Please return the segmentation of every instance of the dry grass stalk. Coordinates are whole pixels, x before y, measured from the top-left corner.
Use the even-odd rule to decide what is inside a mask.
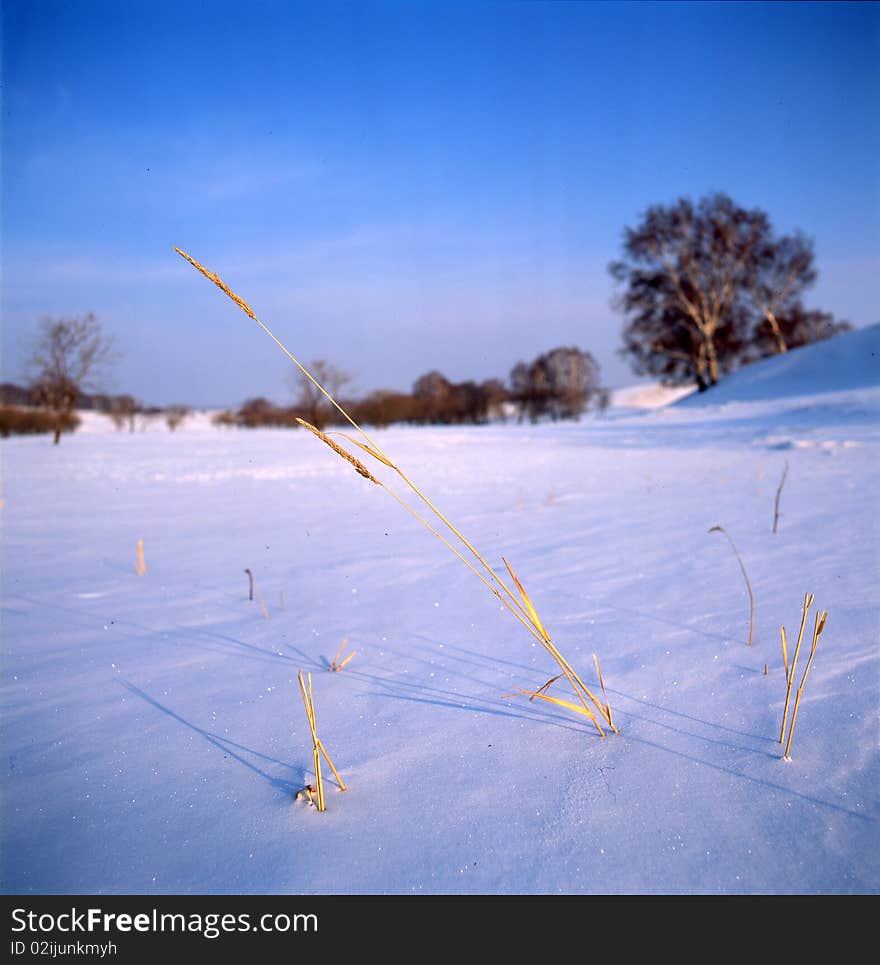
[[[254,321],[258,321],[257,317],[248,304],[225,284],[216,274],[211,272],[205,268],[185,252],[175,246],[174,250],[216,285]]]
[[[808,611],[813,602],[814,598],[812,594],[806,593],[804,599],[801,623],[790,668],[786,660],[786,678],[787,688],[780,735],[778,743],[782,744],[785,738],[786,722],[790,701],[792,687],[800,649],[805,628]],[[787,649],[784,626],[782,632],[784,657]]]
[[[540,641],[562,669],[562,674],[553,678],[538,691],[542,699],[560,703],[556,698],[547,697],[543,692],[563,675],[567,678],[579,701],[585,713],[593,722],[601,737],[606,735],[587,705],[585,699],[590,699],[614,733],[619,733],[612,721],[610,710],[603,707],[554,645],[532,602],[508,561],[502,558],[513,581],[521,595],[532,626],[538,631]],[[567,701],[564,706],[569,706]]]
[[[781,642],[784,666],[786,679],[788,679],[789,672],[788,659],[788,652],[786,631],[784,626],[781,626],[780,630],[781,634]]]
[[[536,691],[530,691],[519,687],[514,693],[501,695],[503,700],[518,696],[528,697],[530,701],[541,700],[561,706],[573,712],[588,717],[597,729],[600,735],[604,738],[605,734],[594,713],[582,704],[576,704],[570,701],[551,696],[546,691],[551,682],[544,685]],[[563,675],[558,675],[554,680]]]
[[[783,758],[787,761],[791,760],[790,752],[800,703],[804,688],[816,651],[819,638],[824,629],[828,611],[824,611],[820,614],[816,614],[810,653],[796,696],[791,720],[788,731],[788,737]]]
[[[593,656],[598,678],[605,702],[605,709],[609,725],[613,727],[610,705],[607,695],[597,655],[594,652]]]
[[[351,464],[360,475],[378,485],[379,481],[370,472],[359,460],[337,444],[324,433],[313,425],[300,418],[296,418],[297,423],[301,425],[310,431],[327,445],[342,458]]]
[[[342,670],[351,659],[355,656],[357,651],[353,651],[344,658],[341,663],[338,663],[339,659],[343,652],[347,642],[347,638],[344,638],[341,644],[329,666],[329,671],[334,672],[338,672]]]
[[[255,587],[257,595],[261,608],[264,618],[268,620],[269,616],[268,610],[264,599],[260,591],[258,586]]]
[[[249,579],[249,601],[253,601],[254,582],[253,573],[249,568],[245,568],[244,572],[248,575]]]
[[[244,570],[249,577],[249,601],[253,600],[255,591],[259,602],[264,618],[268,620],[269,616],[268,610],[261,592],[252,571],[249,568]]]
[[[565,707],[573,712],[586,716],[595,726],[600,736],[604,737],[605,733],[597,718],[584,701],[579,690],[575,691],[580,700],[580,705],[563,699],[550,696],[547,692],[553,684],[567,674],[560,673],[549,680],[535,691],[519,688],[514,693],[502,695],[501,699],[508,699],[518,696],[528,697],[530,701],[541,700]]]
[[[717,525],[710,528],[708,532],[721,532],[727,539],[739,564],[747,589],[750,602],[749,632],[748,645],[753,646],[754,622],[755,605],[753,592],[742,560],[732,539],[722,525]]]
[[[137,550],[136,573],[138,577],[145,575],[146,571],[146,566],[144,554],[143,541],[142,537],[137,539]]]
[[[788,473],[789,465],[787,460],[776,492],[774,506],[774,518],[772,530],[773,535],[777,533],[778,522],[780,517],[780,500],[783,487]]]
[[[217,276],[180,249],[174,248],[177,252],[225,293],[255,321],[286,356],[355,430],[362,441],[342,433],[345,438],[398,475],[401,480],[450,532],[463,549],[458,547],[396,493],[373,476],[362,463],[315,427],[301,420],[296,420],[323,441],[362,475],[380,486],[459,558],[548,651],[569,681],[582,707],[588,710],[585,699],[591,700],[616,733],[616,727],[607,719],[611,717],[583,683],[554,645],[521,585],[506,562],[507,568],[516,583],[520,596],[515,593],[454,524],[440,510],[403,470],[398,467],[382,449],[255,314],[246,303]]]
[[[323,744],[317,734],[316,718],[313,697],[311,673],[308,674],[308,684],[307,687],[301,669],[298,673],[298,680],[302,698],[306,712],[313,743],[313,760],[317,790],[317,806],[319,811],[325,811],[323,780],[321,769],[321,754],[331,769],[341,790],[347,790],[346,786],[339,775]]]

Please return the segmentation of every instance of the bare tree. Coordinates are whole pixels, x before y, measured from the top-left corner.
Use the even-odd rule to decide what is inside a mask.
[[[765,213],[740,208],[727,196],[719,194],[701,200],[695,207],[689,199],[681,199],[673,207],[652,206],[636,229],[625,229],[624,259],[611,265],[612,276],[626,286],[616,305],[630,320],[624,334],[624,353],[632,356],[639,374],[658,374],[670,383],[695,380],[701,390],[715,384],[721,374],[736,365],[747,341],[749,317],[742,307],[742,293],[749,290],[757,250],[769,237],[770,226]]]
[[[164,411],[166,424],[172,433],[188,418],[191,413],[191,409],[187,406],[183,404],[177,404],[166,407]]]
[[[104,367],[114,360],[112,339],[104,333],[100,324],[92,312],[84,316],[57,319],[45,318],[41,321],[37,340],[29,364],[37,400],[52,413],[54,418],[54,444],[58,444],[65,425],[69,423],[81,391],[91,389],[104,372]]]
[[[131,434],[135,431],[136,417],[139,411],[138,402],[130,395],[126,394],[109,399],[104,410],[118,431],[122,431],[127,424]]]
[[[624,258],[609,267],[614,278],[624,286],[614,304],[626,317],[622,354],[629,357],[637,374],[657,375],[669,385],[695,381],[703,391],[736,366],[847,330],[849,326],[827,314],[803,309],[800,294],[816,280],[812,245],[801,233],[776,237],[766,213],[739,207],[726,195],[718,194],[703,199],[696,205],[684,198],[671,207],[656,206],[649,208],[637,229],[625,229]]]
[[[413,386],[412,394],[419,405],[420,421],[431,423],[447,423],[451,404],[453,385],[443,374],[436,370],[432,370],[418,378]]]
[[[480,388],[484,410],[484,421],[497,420],[502,422],[506,421],[505,405],[510,399],[510,394],[502,380],[497,378],[492,378],[482,382]]]
[[[548,416],[554,420],[577,418],[584,410],[590,398],[599,388],[599,367],[591,354],[575,347],[558,347],[538,357],[529,364],[519,362],[511,372],[512,397],[519,404],[521,420],[527,416],[533,423],[543,416]]]
[[[299,370],[295,368],[290,377],[290,383],[295,393],[295,407],[302,418],[321,429],[335,419],[336,414],[332,406],[318,387]],[[310,363],[307,367],[314,377],[333,397],[338,399],[343,388],[352,382],[352,376],[324,360],[319,359]]]

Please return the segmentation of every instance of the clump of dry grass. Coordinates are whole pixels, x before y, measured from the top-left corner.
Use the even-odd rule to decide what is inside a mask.
[[[338,773],[322,742],[317,734],[316,719],[312,687],[311,673],[308,674],[308,685],[305,681],[301,670],[298,670],[298,680],[302,698],[306,712],[313,744],[313,757],[316,785],[314,790],[311,785],[307,785],[304,792],[312,804],[311,792],[316,792],[318,810],[324,812],[325,806],[323,779],[321,769],[321,754],[331,769],[341,790],[345,792],[347,788]]]
[[[750,604],[749,629],[749,635],[748,642],[749,646],[753,646],[754,622],[755,608],[754,597],[750,582],[742,560],[732,539],[722,525],[717,525],[709,528],[708,533],[716,532],[721,532],[727,539],[730,544],[739,565],[747,588]]]
[[[286,356],[357,433],[357,439],[345,433],[337,433],[375,460],[396,474],[435,519],[436,525],[422,515],[391,488],[379,479],[356,457],[314,426],[302,420],[296,420],[327,445],[366,479],[381,487],[467,566],[484,585],[550,654],[562,672],[554,680],[565,676],[577,699],[576,703],[549,697],[546,692],[552,681],[533,693],[543,699],[562,704],[591,720],[603,738],[605,733],[589,704],[593,704],[610,728],[617,732],[608,706],[600,703],[557,649],[542,623],[532,602],[506,560],[505,566],[516,588],[515,592],[450,520],[361,427],[340,404],[253,312],[249,305],[218,277],[181,249],[174,248],[180,255],[231,298],[276,344]]]
[[[347,643],[347,638],[344,638],[337,651],[328,668],[332,672],[340,672],[351,660],[355,656],[357,651],[354,650],[350,653],[340,662],[339,661]]]
[[[784,743],[786,732],[786,723],[795,673],[806,624],[808,611],[814,600],[813,594],[805,594],[800,627],[792,661],[789,668],[787,640],[785,626],[781,627],[781,640],[787,687],[779,743]],[[791,759],[790,754],[794,731],[801,699],[809,672],[817,649],[819,638],[824,629],[828,611],[822,611],[821,615],[816,612],[810,652],[802,678],[796,694],[795,701],[788,727],[788,737],[783,758],[787,761]]]
[[[146,566],[144,554],[144,546],[142,538],[138,538],[136,547],[137,557],[135,567],[136,573],[138,577],[145,575],[147,567]]]

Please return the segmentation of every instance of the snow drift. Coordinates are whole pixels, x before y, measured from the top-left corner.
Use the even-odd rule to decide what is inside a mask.
[[[880,393],[871,377],[876,327],[752,366],[713,391],[672,407],[573,425],[393,428],[377,433],[383,448],[402,464],[494,564],[509,557],[560,650],[590,684],[593,652],[598,652],[619,735],[603,739],[575,716],[506,694],[540,685],[556,672],[553,662],[463,566],[382,493],[303,431],[218,429],[196,418],[174,433],[78,433],[55,448],[45,437],[3,441],[2,886],[11,893],[874,893],[880,886],[877,511]],[[785,692],[778,627],[795,627],[806,590],[829,615],[801,708],[792,762],[784,764],[777,741]],[[294,796],[311,777],[311,740],[296,681],[299,668],[312,673],[319,729],[349,790],[329,789],[323,815]],[[755,643],[747,646],[748,603],[737,564],[724,540],[706,532],[719,523],[735,538],[756,594]],[[358,655],[338,674],[326,669],[343,638]],[[788,461],[778,534],[771,534],[774,494]],[[249,598],[245,566],[253,571],[270,618]],[[143,538],[147,573],[135,575],[135,546]]]

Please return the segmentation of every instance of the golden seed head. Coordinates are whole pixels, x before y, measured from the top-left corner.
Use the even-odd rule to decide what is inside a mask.
[[[208,270],[188,254],[179,248],[175,247],[174,250],[217,286],[247,314],[255,322],[257,318],[254,312],[246,302],[226,285],[218,275]]]
[[[320,439],[342,458],[353,466],[358,473],[375,484],[379,485],[380,483],[360,461],[350,453],[344,449],[315,426],[300,418],[296,418],[297,423],[301,425],[307,429]]]

